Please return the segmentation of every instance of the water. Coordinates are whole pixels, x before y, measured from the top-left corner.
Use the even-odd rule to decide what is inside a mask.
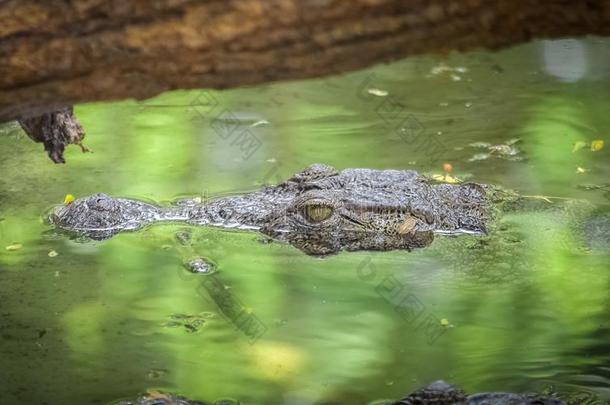
[[[546,389],[610,399],[610,273],[607,228],[597,227],[597,238],[576,233],[562,211],[520,211],[503,216],[492,236],[438,236],[431,247],[414,252],[353,252],[321,259],[306,256],[291,246],[265,242],[257,233],[162,224],[99,243],[79,243],[53,234],[40,216],[70,192],[78,197],[99,192],[162,202],[183,198],[252,190],[265,183],[276,183],[314,162],[346,167],[414,169],[430,174],[441,173],[443,162],[450,162],[456,177],[497,184],[520,193],[587,200],[596,212],[574,217],[582,225],[609,214],[610,146],[591,152],[592,140],[610,141],[610,40],[591,39],[583,41],[538,42],[493,54],[481,52],[442,58],[420,57],[337,77],[217,92],[172,92],[141,104],[132,101],[77,106],[76,111],[88,134],[85,142],[95,153],[82,155],[76,146],[67,150],[67,166],[55,165],[12,124],[2,126],[0,140],[0,404],[107,404],[149,390],[165,390],[208,401],[233,397],[245,404],[364,404],[380,398],[397,398],[436,379],[446,379],[470,392],[490,390],[537,391]],[[190,274],[182,263],[188,255],[202,256],[215,263],[211,274]],[[499,153],[476,143],[509,144],[516,139],[517,155]],[[189,232],[193,247],[186,249],[176,241],[176,232]],[[20,242],[22,249],[7,251],[3,247]],[[575,143],[588,143],[574,152]]]

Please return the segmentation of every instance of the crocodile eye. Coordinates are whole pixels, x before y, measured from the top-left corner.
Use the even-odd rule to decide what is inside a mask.
[[[304,211],[304,215],[306,219],[312,222],[321,222],[331,217],[333,211],[332,207],[327,205],[313,204],[305,206]]]

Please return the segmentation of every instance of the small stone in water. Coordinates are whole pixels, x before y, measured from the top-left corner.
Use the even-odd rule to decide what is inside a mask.
[[[213,272],[214,265],[204,258],[199,257],[191,260],[186,263],[187,269],[194,273],[201,273],[205,274]]]

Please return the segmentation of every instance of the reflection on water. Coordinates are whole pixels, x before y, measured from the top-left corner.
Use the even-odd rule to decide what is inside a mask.
[[[23,137],[13,124],[1,127],[0,246],[21,243],[21,249],[0,252],[0,381],[0,403],[107,403],[155,388],[208,400],[231,397],[250,404],[366,403],[377,398],[396,398],[435,379],[446,379],[470,392],[486,390],[542,390],[549,387],[566,392],[591,392],[610,400],[610,292],[608,240],[608,147],[593,152],[589,144],[596,139],[610,142],[610,79],[607,69],[610,41],[591,40],[566,43],[535,43],[495,54],[475,53],[438,58],[415,58],[339,77],[234,90],[174,92],[143,103],[127,102],[79,106],[77,112],[88,132],[87,143],[96,153],[85,155],[74,149],[67,151],[67,166],[52,166],[38,146]],[[525,195],[562,197],[551,201],[562,209],[516,209],[501,216],[491,236],[439,236],[430,248],[413,252],[353,252],[320,259],[307,256],[290,246],[264,241],[255,233],[192,227],[188,254],[210,259],[218,270],[210,275],[189,273],[183,266],[185,251],[175,237],[185,226],[159,225],[99,243],[78,243],[48,232],[39,215],[71,193],[79,197],[97,192],[166,202],[184,196],[201,197],[277,183],[315,161],[335,166],[408,169],[438,174],[444,161],[452,163],[457,178],[501,185]],[[511,159],[487,148],[515,145],[521,159]],[[581,199],[588,208],[573,215],[564,206]],[[553,56],[563,48],[579,57]],[[488,153],[484,158],[472,160],[476,153]]]

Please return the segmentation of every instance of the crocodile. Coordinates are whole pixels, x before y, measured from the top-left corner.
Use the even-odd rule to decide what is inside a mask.
[[[442,380],[438,380],[411,393],[397,402],[385,401],[375,401],[376,404],[382,405],[567,405],[565,401],[553,395],[527,394],[521,394],[505,392],[486,392],[467,395],[460,389]],[[195,400],[191,400],[179,395],[157,391],[153,391],[143,394],[134,400],[120,401],[114,405],[206,405],[210,403]],[[240,405],[239,401],[231,399],[217,401],[212,404],[223,404]]]
[[[412,405],[431,404],[438,405],[567,405],[564,401],[556,397],[536,394],[521,394],[505,392],[487,392],[471,394],[467,396],[462,390],[442,380],[438,380],[423,388],[417,390],[398,401],[387,405]]]
[[[82,198],[52,210],[49,220],[59,228],[95,240],[107,239],[123,231],[134,231],[158,222],[182,221],[189,224],[255,230],[273,239],[287,243],[310,255],[329,255],[340,251],[412,249],[430,246],[436,234],[486,234],[495,213],[493,205],[493,187],[475,183],[447,184],[438,182],[413,170],[336,169],[325,164],[313,164],[280,184],[265,187],[249,193],[211,198],[201,202],[186,198],[167,207],[133,199],[115,198],[102,193]]]

